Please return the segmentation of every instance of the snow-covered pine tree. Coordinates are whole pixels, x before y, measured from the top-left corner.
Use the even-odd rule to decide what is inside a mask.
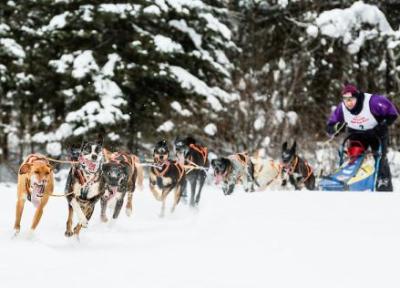
[[[52,100],[55,83],[48,78],[52,73],[42,67],[46,65],[43,59],[48,47],[41,36],[41,32],[36,29],[48,21],[48,15],[44,5],[43,9],[37,9],[39,1],[5,1],[0,4],[0,56],[2,60],[0,66],[0,80],[1,84],[0,91],[2,118],[2,131],[1,135],[2,151],[5,159],[9,158],[8,148],[12,148],[10,153],[16,153],[17,157],[11,157],[16,160],[33,150],[32,135],[40,131],[41,127],[40,119],[44,118],[49,106],[58,100]]]
[[[236,49],[230,29],[217,18],[228,13],[223,7],[223,1],[217,6],[208,5],[201,1],[185,1],[159,0],[157,1],[133,1],[129,4],[111,4],[107,1],[96,1],[96,4],[80,5],[81,1],[59,1],[51,3],[45,8],[50,17],[47,23],[37,28],[41,33],[41,40],[47,44],[46,54],[42,55],[41,68],[52,73],[46,80],[53,82],[51,95],[56,95],[62,104],[60,117],[56,118],[55,106],[49,108],[48,115],[39,121],[51,123],[45,131],[36,133],[33,139],[40,143],[63,142],[86,135],[100,132],[106,134],[109,140],[117,144],[127,145],[130,149],[138,148],[138,142],[154,141],[157,137],[176,136],[179,130],[180,134],[194,133],[204,138],[212,129],[203,130],[215,113],[222,111],[224,102],[232,101],[236,95],[229,94],[232,64],[228,59],[229,53],[234,53]],[[42,9],[42,5],[38,5],[35,9]]]

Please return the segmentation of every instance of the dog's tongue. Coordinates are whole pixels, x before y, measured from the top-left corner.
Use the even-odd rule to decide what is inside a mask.
[[[43,195],[44,189],[44,185],[37,185],[35,184],[32,186],[31,199],[32,204],[36,207],[39,205],[40,200]]]
[[[96,163],[94,162],[88,161],[88,167],[90,171],[94,171],[96,168]]]
[[[41,197],[43,193],[44,189],[44,185],[38,185],[34,184],[32,188],[32,191],[34,195]]]
[[[108,195],[108,200],[112,199],[116,194],[118,190],[118,186],[109,186],[109,191],[111,192],[109,196]]]
[[[112,195],[110,196],[115,196],[118,190],[118,186],[114,186],[110,187],[111,189]]]
[[[217,185],[221,183],[223,179],[223,175],[221,174],[215,174],[215,184]]]

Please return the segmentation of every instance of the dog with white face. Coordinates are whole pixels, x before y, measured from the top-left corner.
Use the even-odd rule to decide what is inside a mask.
[[[104,160],[103,149],[103,141],[101,137],[95,141],[83,142],[80,150],[79,155],[71,155],[78,163],[73,165],[69,173],[65,191],[68,203],[68,218],[65,236],[69,237],[75,234],[78,237],[82,227],[86,227],[93,213],[96,202],[101,198],[104,193],[104,180],[101,176],[101,167]],[[75,227],[73,231],[72,229],[73,212],[78,216],[79,222]]]

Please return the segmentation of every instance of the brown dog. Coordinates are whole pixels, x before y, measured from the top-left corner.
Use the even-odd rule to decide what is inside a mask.
[[[167,142],[164,140],[157,142],[153,153],[154,167],[151,167],[149,175],[150,185],[150,189],[156,199],[162,202],[162,205],[160,213],[160,217],[164,217],[165,211],[166,198],[173,189],[175,189],[173,205],[171,208],[171,213],[174,211],[181,197],[182,189],[186,185],[185,171],[183,165],[182,165],[176,161],[172,161],[168,159],[169,152]]]
[[[25,160],[20,167],[18,175],[17,196],[15,226],[14,224],[15,236],[20,232],[20,224],[26,198],[36,207],[36,209],[31,226],[32,233],[36,228],[40,220],[43,213],[43,209],[47,203],[50,195],[53,193],[54,185],[53,169],[45,156],[38,154],[30,154]]]

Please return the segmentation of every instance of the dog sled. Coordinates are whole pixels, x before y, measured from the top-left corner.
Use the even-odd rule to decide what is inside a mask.
[[[320,176],[319,189],[325,191],[375,191],[377,179],[377,175],[379,170],[379,165],[382,153],[382,145],[380,139],[376,137],[379,142],[379,147],[377,152],[373,153],[365,148],[363,144],[359,141],[349,139],[350,135],[349,134],[343,141],[339,151],[339,168],[329,176]]]

